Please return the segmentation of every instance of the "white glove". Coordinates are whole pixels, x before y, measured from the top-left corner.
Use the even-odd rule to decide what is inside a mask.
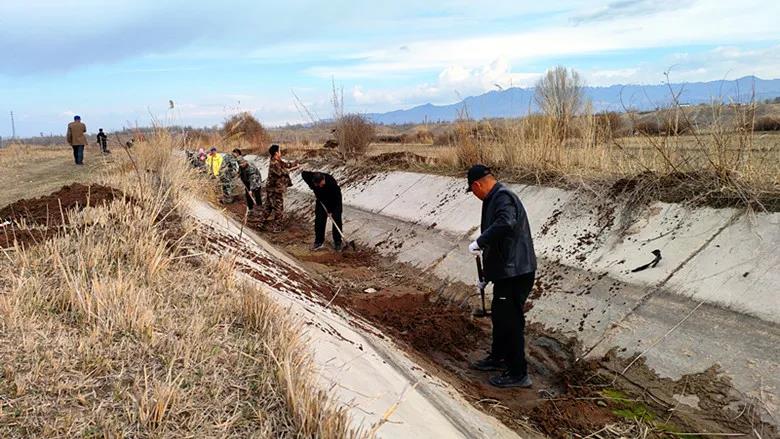
[[[478,288],[478,289],[483,290],[486,288],[489,282],[478,279],[476,283]]]
[[[468,249],[471,254],[477,255],[481,254],[481,250],[476,240],[469,245]]]

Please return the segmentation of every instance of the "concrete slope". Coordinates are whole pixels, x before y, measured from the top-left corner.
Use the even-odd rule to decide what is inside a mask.
[[[676,379],[718,365],[741,393],[760,398],[770,413],[777,407],[780,390],[780,274],[780,214],[746,215],[734,209],[691,208],[681,205],[656,202],[637,206],[630,194],[598,194],[539,186],[509,185],[518,193],[528,212],[539,258],[542,293],[527,318],[579,338],[589,355],[601,355],[615,347],[627,357],[642,353],[649,366],[664,376]],[[384,253],[424,269],[444,280],[474,283],[475,274],[473,258],[466,251],[467,244],[478,234],[480,202],[466,192],[464,179],[405,172],[389,172],[358,178],[345,168],[324,169],[347,183],[343,189],[345,206],[345,233]],[[311,193],[295,175],[296,184],[286,202],[291,209],[311,209]],[[662,258],[656,266],[636,273],[632,270],[653,260],[652,250],[660,250]],[[260,169],[267,170],[266,160],[258,159]]]
[[[355,426],[368,430],[382,419],[391,407],[398,404],[378,430],[377,437],[398,438],[414,437],[427,438],[513,438],[519,437],[498,421],[477,410],[466,401],[449,385],[428,375],[378,331],[366,323],[341,314],[310,292],[314,282],[306,272],[285,254],[276,250],[256,235],[207,204],[193,200],[191,207],[192,215],[213,233],[213,251],[218,252],[230,252],[236,255],[239,264],[248,274],[245,279],[263,283],[267,292],[304,325],[322,389],[326,389],[341,403],[348,406]]]

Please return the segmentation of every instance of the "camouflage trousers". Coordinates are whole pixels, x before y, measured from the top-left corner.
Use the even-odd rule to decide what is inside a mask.
[[[227,172],[220,173],[219,179],[221,187],[223,194],[223,200],[228,203],[233,201],[233,194],[235,175]]]
[[[263,220],[270,225],[280,226],[282,222],[284,214],[284,194],[281,192],[275,192],[271,191],[266,193],[265,208]]]

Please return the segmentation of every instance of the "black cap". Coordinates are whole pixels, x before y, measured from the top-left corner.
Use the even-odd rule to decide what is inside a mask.
[[[488,175],[492,175],[491,169],[484,165],[480,164],[476,164],[471,167],[468,171],[467,176],[468,182],[468,186],[466,192],[471,192],[471,187],[473,182],[478,180]]]
[[[279,151],[280,147],[276,144],[272,144],[268,150],[270,156],[276,155],[274,154]]]

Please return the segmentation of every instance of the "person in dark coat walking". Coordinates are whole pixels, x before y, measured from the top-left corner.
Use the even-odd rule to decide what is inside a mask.
[[[342,221],[342,196],[340,187],[334,177],[327,173],[303,171],[301,174],[302,178],[313,191],[315,195],[315,240],[311,250],[316,251],[324,248],[325,233],[325,228],[328,215],[331,217],[333,223],[332,230],[332,234],[334,245],[334,249],[339,252],[342,248],[342,238],[340,230],[343,230]]]
[[[492,348],[487,357],[472,364],[472,368],[484,371],[495,371],[504,370],[504,374],[491,377],[488,382],[497,387],[531,387],[531,380],[528,374],[525,352],[524,330],[525,326],[524,305],[533,287],[537,265],[530,228],[526,212],[518,196],[508,188],[497,181],[489,168],[483,165],[474,165],[468,172],[468,190],[482,201],[481,235],[469,245],[469,251],[474,254],[482,254],[484,279],[478,281],[480,287],[485,288],[483,283],[493,282],[492,319]]]
[[[76,165],[83,165],[84,147],[87,143],[86,133],[87,129],[84,123],[81,122],[81,116],[76,115],[73,122],[69,123],[67,129],[66,137],[68,144],[72,146],[74,159]]]
[[[107,136],[104,132],[102,128],[99,128],[99,132],[96,137],[97,138],[97,142],[98,144],[101,148],[102,153],[106,154],[111,152],[107,149]]]

